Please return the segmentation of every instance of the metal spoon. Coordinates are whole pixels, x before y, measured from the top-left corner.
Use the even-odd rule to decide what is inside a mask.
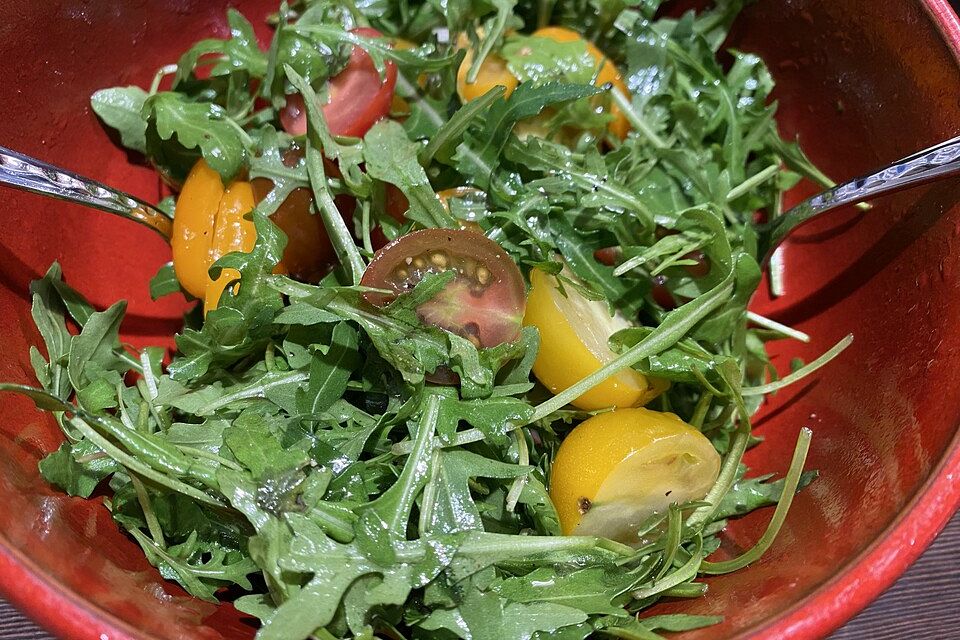
[[[172,233],[172,219],[155,207],[119,190],[113,189],[93,180],[6,148],[0,146],[0,183],[20,189],[87,206],[126,218],[147,226],[169,240]]]
[[[763,257],[762,264],[766,264],[776,248],[792,230],[814,218],[844,205],[870,200],[879,196],[960,173],[960,135],[913,154],[865,176],[846,182],[802,202],[772,221],[757,227],[759,252]],[[156,208],[132,196],[71,172],[0,146],[0,183],[17,188],[92,207],[144,224],[169,239],[172,231],[172,220]]]

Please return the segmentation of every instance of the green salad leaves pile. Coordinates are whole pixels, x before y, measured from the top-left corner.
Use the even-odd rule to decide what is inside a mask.
[[[260,640],[357,638],[582,639],[591,636],[644,639],[715,623],[717,617],[636,615],[663,598],[700,597],[707,589],[697,577],[741,569],[769,547],[795,492],[816,474],[801,473],[810,433],[803,429],[793,463],[783,479],[745,478],[742,453],[757,441],[750,421],[765,396],[830,361],[850,340],[781,380],[769,362],[766,341],[807,336],[746,311],[762,275],[752,222],[756,211],[777,215],[782,194],[802,177],[829,182],[775,126],[771,76],[757,55],[720,49],[742,0],[721,0],[703,13],[659,18],[660,0],[363,0],[313,0],[280,5],[269,49],[261,50],[250,21],[231,9],[229,38],[202,40],[158,73],[153,86],[103,89],[91,98],[95,112],[174,184],[202,157],[223,178],[268,178],[274,188],[252,213],[258,239],[252,252],[224,255],[212,269],[237,269],[240,286],[227,289],[215,311],[188,313],[169,363],[162,348],[122,345],[123,301],[99,311],[66,283],[57,264],[33,286],[33,314],[46,348],[30,351],[40,387],[1,387],[28,395],[61,424],[66,441],[39,464],[44,478],[72,495],[87,497],[108,482],[107,507],[161,573],[197,597],[215,602],[226,586],[239,609],[261,619]],[[636,323],[610,340],[621,357],[572,388],[553,397],[530,377],[540,337],[527,327],[517,342],[487,348],[419,321],[414,309],[445,286],[443,276],[429,277],[384,309],[368,305],[358,282],[372,255],[374,228],[392,239],[415,227],[453,227],[467,219],[477,224],[521,266],[560,273],[559,254],[580,282],[568,282]],[[589,415],[567,403],[608,374],[626,366],[673,383],[650,407],[675,413],[707,435],[724,458],[718,482],[702,502],[675,506],[646,524],[653,541],[638,549],[595,537],[562,536],[548,492],[551,460],[565,433]],[[405,118],[381,120],[362,139],[331,136],[321,110],[328,80],[344,68],[354,45],[366,49],[380,69],[397,64]],[[273,273],[288,240],[269,217],[294,189],[310,188],[340,263],[321,283],[309,284]],[[594,83],[575,44],[524,52],[524,34],[546,24],[567,25],[583,33],[621,67],[630,96]],[[458,38],[470,44],[476,65],[497,50],[523,83],[506,98],[501,87],[463,105],[457,94]],[[728,518],[778,504],[757,547],[730,561],[709,562]],[[279,110],[294,91],[306,97],[309,133],[295,140],[279,127]],[[617,105],[632,125],[625,141],[611,136],[598,101]],[[485,191],[486,199],[453,198],[445,208],[434,193],[465,184]],[[404,223],[384,212],[388,184],[410,202]],[[150,284],[155,297],[180,291],[169,264]],[[435,386],[424,378],[442,366],[458,374],[457,386]],[[709,274],[695,278],[684,268],[697,250],[710,262]],[[519,135],[518,123],[540,114],[542,135]],[[357,208],[344,218],[334,196],[352,195]],[[595,260],[595,250],[618,247],[613,266]],[[653,285],[665,286],[677,306],[658,303]],[[384,39],[351,33],[358,24],[376,27]],[[296,162],[285,161],[284,152],[295,142],[304,152]],[[390,47],[396,36],[417,43],[411,50]]]

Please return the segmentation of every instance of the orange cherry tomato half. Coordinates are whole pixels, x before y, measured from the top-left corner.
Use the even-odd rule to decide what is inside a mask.
[[[385,78],[381,78],[372,60],[365,50],[354,45],[346,68],[328,82],[329,101],[321,108],[332,135],[362,137],[376,122],[389,115],[397,78],[397,67],[392,61],[386,61]],[[286,132],[295,136],[303,135],[307,132],[306,110],[301,94],[294,94],[287,97],[287,102],[280,114],[281,123]],[[382,37],[381,32],[371,28],[357,28],[351,32],[366,37]]]
[[[364,273],[360,284],[368,287],[390,290],[392,294],[367,293],[366,300],[376,306],[385,306],[399,294],[410,290],[428,274],[455,271],[456,275],[436,297],[418,307],[417,312],[422,321],[466,338],[478,347],[491,347],[516,340],[519,336],[526,304],[525,285],[517,265],[496,242],[475,231],[443,229],[427,229],[404,235],[378,251]]]

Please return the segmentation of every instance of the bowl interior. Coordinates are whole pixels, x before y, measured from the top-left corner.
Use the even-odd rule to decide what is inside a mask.
[[[867,215],[850,210],[801,229],[786,247],[788,296],[772,301],[761,295],[756,308],[813,335],[810,345],[780,345],[775,362],[785,372],[792,357],[811,359],[849,333],[856,335],[853,346],[812,381],[777,395],[765,408],[757,429],[767,442],[747,454],[754,474],[785,470],[799,429],[809,425],[815,434],[808,467],[820,469],[821,478],[798,497],[778,541],[763,559],[743,572],[711,579],[709,598],[660,605],[661,609],[726,615],[723,625],[690,634],[690,638],[723,638],[761,631],[844,572],[891,576],[864,565],[862,555],[901,519],[953,447],[960,410],[960,312],[959,279],[960,191],[956,180],[918,189],[879,201]],[[799,137],[810,157],[840,181],[955,134],[960,117],[958,61],[929,12],[930,1],[793,0],[757,3],[743,14],[730,45],[762,54],[777,80],[781,131]],[[48,626],[69,637],[95,638],[109,629],[114,637],[169,639],[248,638],[254,626],[231,607],[202,604],[160,578],[133,543],[118,532],[100,502],[71,499],[47,487],[37,474],[37,460],[61,442],[56,424],[20,398],[4,397],[0,407],[0,491],[6,500],[0,518],[0,588]],[[0,103],[0,142],[112,184],[150,201],[163,191],[154,172],[113,144],[88,107],[88,95],[97,88],[128,83],[148,85],[157,66],[172,61],[197,38],[226,34],[225,3],[198,0],[32,3],[0,2],[0,75],[7,79],[7,99]],[[28,283],[59,259],[68,280],[101,307],[123,297],[130,302],[124,338],[134,344],[168,344],[185,304],[182,299],[149,300],[147,281],[170,255],[167,246],[149,230],[74,206],[12,191],[2,191],[5,230],[0,241],[0,380],[31,383],[28,346],[41,342],[30,318]],[[733,554],[754,544],[770,516],[769,509],[731,524],[720,553]],[[255,23],[276,5],[267,0],[236,3]],[[797,628],[797,638],[825,633],[843,617]],[[13,574],[31,576],[31,590],[18,590]],[[929,522],[927,540],[939,523]],[[872,582],[873,593],[887,585]]]

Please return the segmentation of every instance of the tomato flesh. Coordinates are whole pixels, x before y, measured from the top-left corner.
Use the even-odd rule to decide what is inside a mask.
[[[526,302],[524,282],[517,266],[496,242],[475,231],[442,229],[427,229],[402,236],[379,250],[364,273],[361,283],[368,287],[387,290],[392,293],[367,293],[366,300],[376,306],[385,306],[403,292],[412,290],[428,274],[455,271],[456,275],[437,296],[418,307],[417,312],[422,321],[466,338],[478,347],[491,347],[516,340],[519,336]]]
[[[365,50],[358,46],[354,46],[345,69],[329,80],[327,89],[329,101],[321,107],[330,132],[335,135],[361,137],[378,121],[389,114],[397,79],[397,67],[392,61],[385,61],[386,71],[382,80],[372,60]],[[280,114],[281,123],[286,132],[295,136],[304,135],[307,131],[306,111],[303,97],[299,94],[288,95],[286,104]],[[371,28],[357,28],[351,32],[366,37],[381,37],[381,32]]]

